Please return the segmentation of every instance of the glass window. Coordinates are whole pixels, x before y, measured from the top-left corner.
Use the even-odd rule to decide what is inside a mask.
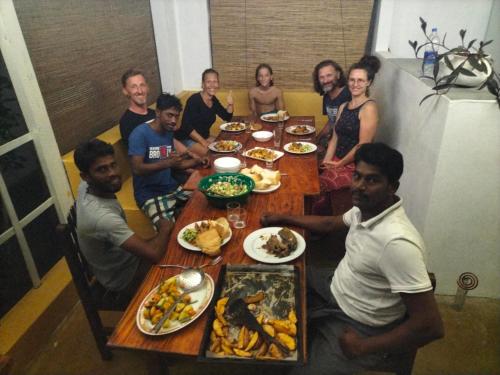
[[[33,286],[18,244],[16,237],[12,237],[11,239],[0,245],[0,318],[25,295]]]
[[[26,238],[36,265],[40,277],[41,279],[61,257],[62,255],[57,245],[56,226],[59,222],[54,206],[52,206],[39,216],[24,228],[24,233]]]
[[[27,133],[28,131],[26,124],[19,105],[2,55],[0,53],[0,145],[7,143],[7,142]]]
[[[2,199],[0,197],[0,234],[11,227],[11,222]]]
[[[21,146],[0,157],[0,169],[19,219],[21,219],[42,203],[49,198],[49,191],[32,141]]]

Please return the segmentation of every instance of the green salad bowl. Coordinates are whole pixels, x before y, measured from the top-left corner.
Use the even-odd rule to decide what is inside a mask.
[[[244,203],[247,201],[248,197],[255,187],[254,181],[248,176],[238,173],[218,173],[204,177],[199,183],[198,187],[205,195],[208,201],[214,206],[220,208],[225,208],[228,202],[235,202]],[[239,187],[243,184],[246,188],[245,191],[232,194],[230,192],[222,191],[217,191],[213,192],[209,190],[213,185],[219,182],[228,182],[232,185]]]

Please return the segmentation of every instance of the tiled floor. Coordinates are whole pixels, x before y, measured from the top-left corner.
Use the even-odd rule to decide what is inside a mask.
[[[460,313],[451,308],[452,297],[437,296],[439,307],[445,323],[446,337],[419,350],[414,370],[414,375],[489,375],[500,374],[500,300],[468,298],[464,309]],[[18,362],[12,374],[19,375],[81,375],[85,374],[100,375],[122,375],[126,374],[143,375],[148,374],[148,361],[155,361],[146,353],[139,353],[128,351],[114,351],[114,360],[107,362],[101,361],[97,351],[81,306],[78,304],[56,332],[50,343],[41,348],[38,355],[21,366]],[[281,373],[274,368],[260,369],[255,368],[218,366],[188,362],[180,362],[171,367],[170,374],[175,375],[212,374],[255,374],[264,375]]]

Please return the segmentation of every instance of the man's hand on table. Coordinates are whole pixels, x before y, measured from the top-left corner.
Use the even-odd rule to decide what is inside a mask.
[[[265,213],[261,216],[260,221],[261,225],[265,227],[275,225],[280,223],[283,219],[282,215],[278,215],[269,213]]]

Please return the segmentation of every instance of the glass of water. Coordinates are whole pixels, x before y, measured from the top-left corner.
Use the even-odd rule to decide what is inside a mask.
[[[238,218],[233,222],[234,228],[239,229],[245,228],[246,227],[247,213],[246,209],[240,207],[238,210]]]
[[[281,141],[281,137],[282,133],[281,129],[279,127],[275,127],[273,130],[274,147],[277,149],[279,149]]]
[[[230,202],[226,204],[227,214],[227,218],[230,223],[234,223],[239,217],[239,215],[240,203],[236,202]]]

